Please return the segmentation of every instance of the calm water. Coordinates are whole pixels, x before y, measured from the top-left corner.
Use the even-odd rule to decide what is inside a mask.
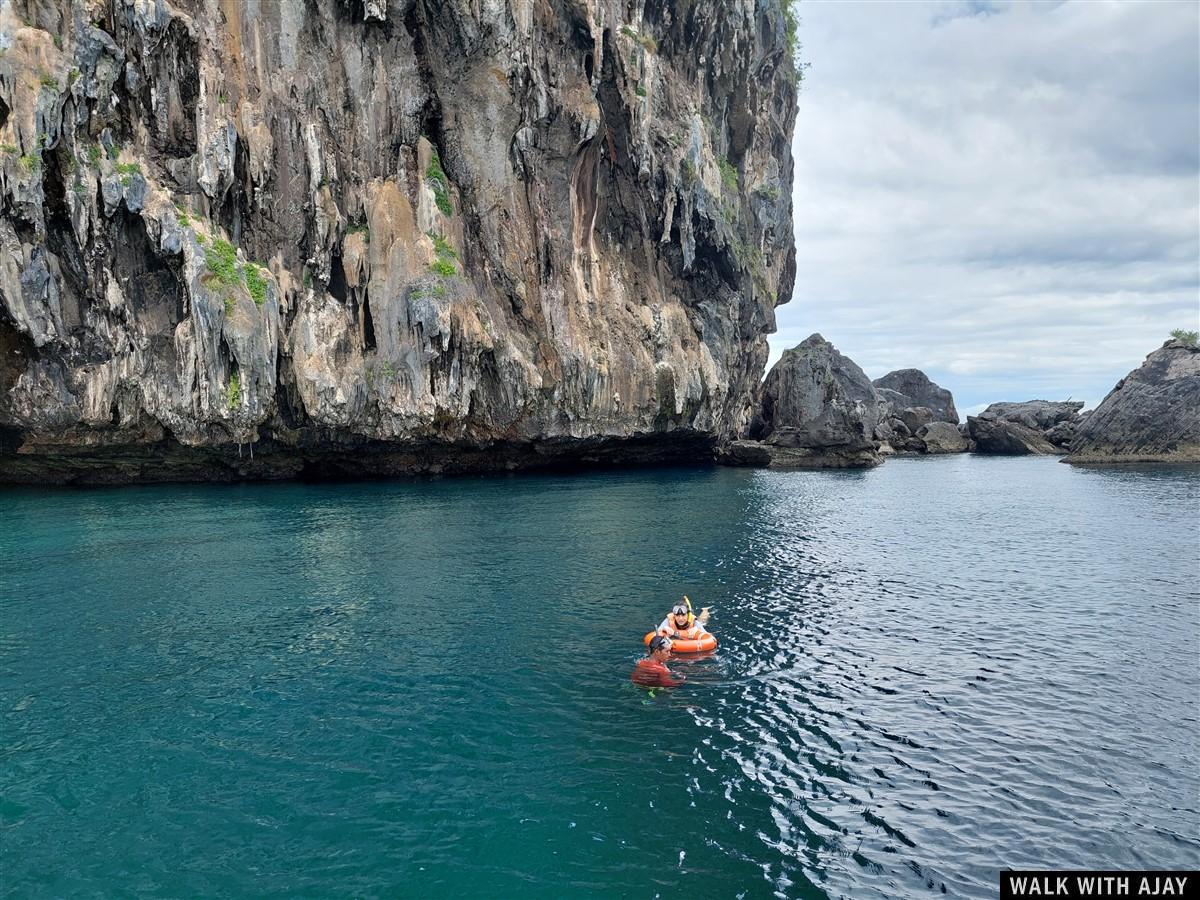
[[[0,493],[0,891],[13,896],[631,896],[995,896],[998,867],[1195,867],[1200,865],[1200,603],[1197,595],[1200,470],[1076,470],[1049,459],[959,458],[893,461],[869,473],[788,473],[712,470],[341,485],[200,486]],[[627,682],[643,634],[682,592],[715,609],[716,656],[680,665],[690,682],[651,700]]]

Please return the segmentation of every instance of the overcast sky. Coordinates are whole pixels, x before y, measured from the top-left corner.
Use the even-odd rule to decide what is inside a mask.
[[[798,7],[803,58],[811,62],[802,87],[794,141],[797,280],[792,302],[779,308],[771,359],[818,331],[875,378],[895,368],[917,367],[952,392],[963,416],[998,400],[1083,398],[1091,408],[1175,328],[1200,329],[1200,5],[1192,0],[1147,2],[1080,0],[1062,3],[875,2],[804,0]]]

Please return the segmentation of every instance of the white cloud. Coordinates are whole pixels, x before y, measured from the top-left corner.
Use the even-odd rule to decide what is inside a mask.
[[[800,6],[803,56],[812,63],[801,94],[794,148],[798,279],[793,302],[780,308],[771,359],[818,330],[875,377],[893,368],[916,366],[953,391],[962,409],[998,400],[1082,398],[1092,406],[1175,327],[1195,327],[1200,314],[1200,96],[1200,6],[1187,2],[1027,4],[806,2]]]

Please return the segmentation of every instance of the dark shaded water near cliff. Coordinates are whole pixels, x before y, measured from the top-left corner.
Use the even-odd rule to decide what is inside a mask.
[[[14,896],[515,896],[824,896],[995,895],[998,867],[1195,867],[1200,864],[1200,612],[1196,590],[1200,469],[1075,470],[1050,459],[959,458],[893,461],[872,472],[786,474],[737,470],[682,470],[402,483],[0,492],[0,890]],[[716,656],[676,666],[691,676],[686,687],[648,699],[627,681],[643,634],[681,592],[715,608]]]

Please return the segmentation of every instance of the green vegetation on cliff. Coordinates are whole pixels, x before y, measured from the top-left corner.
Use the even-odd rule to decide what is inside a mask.
[[[236,305],[236,292],[244,285],[256,305],[262,307],[266,300],[267,280],[258,264],[251,261],[239,266],[236,250],[230,242],[218,238],[213,241],[211,248],[205,248],[205,260],[208,273],[206,279],[209,286],[215,288],[222,297],[226,313],[231,314]],[[197,234],[198,240],[203,236]]]
[[[229,383],[226,393],[226,398],[227,404],[231,409],[240,404],[240,380],[238,372],[235,369],[231,374]]]
[[[443,278],[451,277],[458,274],[457,267],[455,263],[459,258],[457,253],[449,244],[444,237],[431,231],[427,234],[433,242],[437,259],[430,266],[431,271]]]
[[[240,278],[238,272],[236,251],[232,244],[223,239],[218,238],[213,241],[212,248],[204,250],[207,269],[211,278],[211,282],[221,288],[234,289],[240,285]]]
[[[453,208],[450,200],[448,179],[443,169],[438,151],[434,147],[431,151],[431,159],[426,172],[427,181],[434,194],[436,205],[443,214],[448,217],[453,215]]]
[[[738,190],[739,182],[738,170],[724,157],[719,157],[717,161],[720,172],[723,185],[729,190],[735,192]]]
[[[253,262],[249,262],[241,269],[249,292],[256,306],[262,307],[266,299],[267,281],[263,276],[260,267]]]
[[[799,20],[796,10],[796,4],[799,0],[784,0],[783,5],[785,24],[785,35],[789,52],[792,58],[795,69],[797,85],[802,85],[805,71],[809,68],[810,63],[801,61],[800,55],[802,46],[798,38]]]

